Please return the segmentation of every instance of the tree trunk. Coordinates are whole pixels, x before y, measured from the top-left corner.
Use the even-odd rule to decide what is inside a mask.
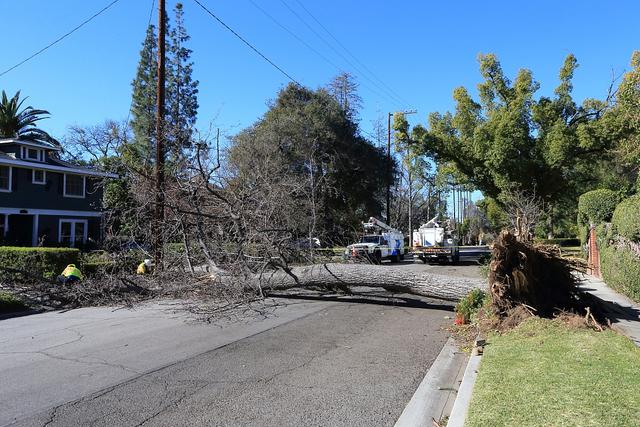
[[[325,288],[346,288],[357,286],[380,287],[392,292],[405,293],[451,301],[458,301],[474,288],[486,289],[486,281],[480,279],[448,276],[425,272],[412,271],[408,269],[364,264],[316,264],[316,265],[293,267],[290,275],[280,270],[259,275],[255,279],[264,291],[275,290],[281,290],[298,287]]]

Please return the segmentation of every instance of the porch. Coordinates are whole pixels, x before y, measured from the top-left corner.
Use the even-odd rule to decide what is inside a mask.
[[[97,212],[26,209],[8,208],[0,208],[0,237],[3,245],[20,246],[56,246],[77,247],[86,244],[88,240],[98,241],[101,237],[101,213]]]

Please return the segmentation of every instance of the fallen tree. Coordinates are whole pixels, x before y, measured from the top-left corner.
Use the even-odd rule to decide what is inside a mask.
[[[382,288],[393,293],[405,293],[444,300],[457,301],[473,289],[479,288],[486,289],[486,281],[480,279],[448,276],[431,273],[427,271],[413,271],[409,269],[366,264],[350,264],[327,263],[292,267],[286,270],[276,270],[254,276],[250,283],[261,291],[280,290],[295,288],[328,289],[340,289],[347,292],[351,292],[353,287],[373,287]]]
[[[560,257],[559,251],[543,246],[536,246],[526,242],[519,241],[515,235],[507,231],[503,231],[494,243],[489,275],[489,289],[494,307],[502,314],[507,313],[516,306],[523,306],[541,316],[551,316],[563,310],[580,310],[589,305],[584,300],[584,295],[579,289],[580,280],[574,273],[584,267],[580,261]]]
[[[239,304],[262,299],[272,291],[279,291],[296,288],[324,291],[338,291],[356,295],[361,287],[381,288],[392,293],[403,293],[456,302],[474,288],[486,289],[486,281],[480,279],[448,276],[423,271],[368,264],[349,264],[325,263],[264,271],[260,274],[241,275],[219,270],[214,274],[184,274],[166,271],[158,275],[125,278],[118,275],[105,275],[100,278],[91,278],[74,284],[60,284],[43,279],[37,280],[33,278],[23,281],[8,280],[0,283],[0,289],[17,296],[31,307],[41,309],[66,309],[84,306],[115,305],[129,306],[151,299],[177,299],[196,302],[225,301],[231,304]]]

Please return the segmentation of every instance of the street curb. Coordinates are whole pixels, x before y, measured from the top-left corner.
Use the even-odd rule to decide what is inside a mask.
[[[428,371],[409,402],[396,422],[394,427],[433,426],[433,420],[439,421],[446,412],[455,397],[458,385],[466,357],[464,353],[460,352],[453,338],[449,338]]]
[[[474,385],[476,381],[481,357],[481,355],[472,355],[469,359],[462,382],[459,388],[456,400],[453,406],[447,425],[447,427],[463,427],[468,411],[472,395]]]

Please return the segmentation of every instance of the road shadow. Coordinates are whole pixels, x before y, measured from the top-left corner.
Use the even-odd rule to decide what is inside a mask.
[[[297,300],[320,301],[340,302],[345,303],[355,303],[410,308],[414,308],[440,310],[453,312],[455,304],[451,302],[446,302],[426,301],[418,298],[393,295],[375,294],[367,294],[337,295],[333,294],[329,295],[319,294],[294,294],[269,292],[267,297]]]
[[[473,259],[470,257],[466,259],[461,258],[458,262],[454,264],[448,263],[439,263],[435,262],[431,263],[424,263],[421,261],[412,262],[407,264],[428,265],[437,266],[447,266],[451,267],[462,266],[477,266],[482,264],[476,259]],[[401,264],[393,264],[396,265],[403,265]]]
[[[0,313],[0,321],[14,318],[28,316],[43,313],[45,312],[45,310],[39,309],[29,309],[27,310],[26,310],[11,312]]]

